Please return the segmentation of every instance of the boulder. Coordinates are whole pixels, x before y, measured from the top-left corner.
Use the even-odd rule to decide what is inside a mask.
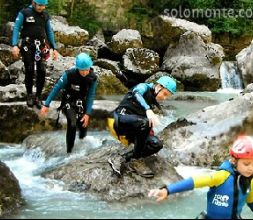
[[[210,29],[206,26],[204,25],[200,25],[196,23],[188,21],[184,19],[174,18],[176,17],[170,17],[166,15],[159,15],[151,20],[152,28],[152,42],[153,42],[150,48],[157,50],[164,48],[166,48],[171,44],[175,44],[179,39],[181,35],[189,31],[193,32],[199,36],[206,43],[212,42],[211,41],[212,37]]]
[[[242,50],[236,55],[236,59],[239,70],[242,76],[243,83],[244,87],[245,87],[251,83],[252,83],[253,79],[253,39],[251,43],[248,47],[247,47]]]
[[[21,188],[20,188],[18,180],[6,164],[0,161],[0,175],[1,173],[0,182],[0,218],[2,218],[7,215],[13,213],[16,209],[21,207],[22,203],[24,203],[21,192]]]
[[[128,48],[142,48],[142,43],[141,36],[139,32],[140,31],[129,29],[123,29],[113,36],[111,40],[108,44],[111,49],[113,53],[121,55],[123,55]]]
[[[200,36],[193,32],[186,32],[180,36],[179,42],[173,45],[169,46],[164,56],[163,60],[162,69],[171,70],[171,75],[184,84],[186,91],[217,91],[220,87],[220,76],[219,69],[223,59],[224,55],[222,47],[218,45],[211,43],[205,43]]]
[[[184,118],[180,118],[176,121],[168,125],[159,135],[164,142],[164,146],[163,153],[175,164],[173,165],[182,164],[195,166],[208,167],[217,166],[225,159],[229,156],[229,147],[240,133],[245,131],[244,121],[252,114],[253,100],[253,93],[253,92],[240,94],[233,99],[217,105],[210,106],[191,114]],[[248,134],[252,136],[252,124],[247,123],[248,127],[247,131],[251,131]],[[251,125],[251,130],[249,128]]]

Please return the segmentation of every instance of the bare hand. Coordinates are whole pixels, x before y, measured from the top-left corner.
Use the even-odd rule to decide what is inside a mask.
[[[80,121],[83,122],[82,128],[83,126],[84,128],[88,126],[89,122],[89,118],[90,116],[86,114],[85,114]]]
[[[49,107],[43,106],[42,107],[40,111],[40,114],[38,114],[42,117],[45,117],[47,114],[49,110]]]
[[[149,191],[148,197],[153,197],[157,198],[156,201],[159,202],[166,199],[168,197],[168,193],[166,189],[164,188],[162,189],[153,189]]]
[[[18,47],[19,46],[14,46],[13,48],[12,46],[12,51],[11,51],[14,58],[18,58],[20,50]]]
[[[53,60],[58,60],[59,54],[60,53],[56,50],[53,50]]]
[[[159,120],[156,114],[150,109],[149,108],[146,112],[147,117],[149,120],[149,127],[154,127],[159,124]]]

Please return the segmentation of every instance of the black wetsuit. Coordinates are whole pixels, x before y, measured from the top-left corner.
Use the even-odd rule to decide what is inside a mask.
[[[12,46],[18,46],[19,33],[20,31],[21,45],[20,50],[24,64],[25,68],[25,84],[28,95],[32,95],[33,81],[35,74],[35,65],[37,69],[36,84],[36,96],[39,97],[41,96],[45,81],[46,70],[42,52],[47,42],[49,43],[51,48],[56,49],[56,45],[54,39],[54,35],[51,27],[48,13],[44,11],[41,14],[35,11],[32,5],[21,10],[18,15],[16,19],[13,32]],[[36,44],[39,43],[36,48]]]
[[[155,136],[152,135],[152,129],[149,125],[149,121],[146,115],[146,109],[142,106],[137,97],[140,93],[137,95],[138,91],[138,87],[135,87],[128,92],[114,112],[114,116],[115,120],[114,127],[118,135],[125,135],[129,142],[134,143],[134,148],[133,153],[128,155],[126,159],[129,160],[132,158],[136,158],[137,159],[141,157],[146,157],[158,152],[163,146],[162,142]],[[151,84],[147,84],[143,83],[147,86],[142,97],[144,98],[145,104],[151,108],[157,107],[160,108],[160,106],[157,102],[155,96],[155,92]]]

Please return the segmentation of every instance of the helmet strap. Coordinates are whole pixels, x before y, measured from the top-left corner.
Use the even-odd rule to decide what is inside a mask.
[[[155,88],[155,93],[154,93],[156,98],[157,94],[158,95],[161,90],[163,90],[163,86],[161,86],[161,87],[157,92],[157,85],[161,85],[159,84],[157,84]]]

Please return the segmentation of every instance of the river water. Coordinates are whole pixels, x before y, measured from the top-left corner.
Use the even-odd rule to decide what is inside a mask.
[[[42,170],[56,166],[59,161],[66,160],[72,160],[80,156],[80,152],[71,154],[71,156],[63,158],[56,158],[46,161],[41,155],[27,151],[23,145],[2,143],[0,145],[0,160],[6,163],[10,168],[19,181],[25,201],[25,206],[9,217],[16,219],[112,219],[185,219],[194,218],[205,208],[207,188],[199,189],[189,192],[186,196],[174,197],[158,204],[153,200],[137,200],[130,203],[116,203],[111,204],[97,199],[97,198],[86,193],[75,193],[64,190],[64,186],[63,182],[42,178],[39,174]],[[162,124],[157,132],[177,118],[209,105],[211,104],[207,102],[189,103],[181,101],[171,101],[176,108],[162,120]],[[104,131],[100,132],[90,131],[84,141],[77,140],[76,145],[82,145],[83,153],[84,154],[93,149],[100,147],[104,139],[112,139],[108,131]],[[203,172],[208,172],[204,168],[198,167],[184,167],[180,166],[175,169],[184,177]],[[211,93],[200,94],[206,97],[213,97],[220,102],[227,100],[234,95],[230,94]],[[56,132],[51,132],[54,137],[65,140],[65,131],[58,131]],[[243,214],[244,218],[252,218],[252,214],[248,207],[244,207]]]

